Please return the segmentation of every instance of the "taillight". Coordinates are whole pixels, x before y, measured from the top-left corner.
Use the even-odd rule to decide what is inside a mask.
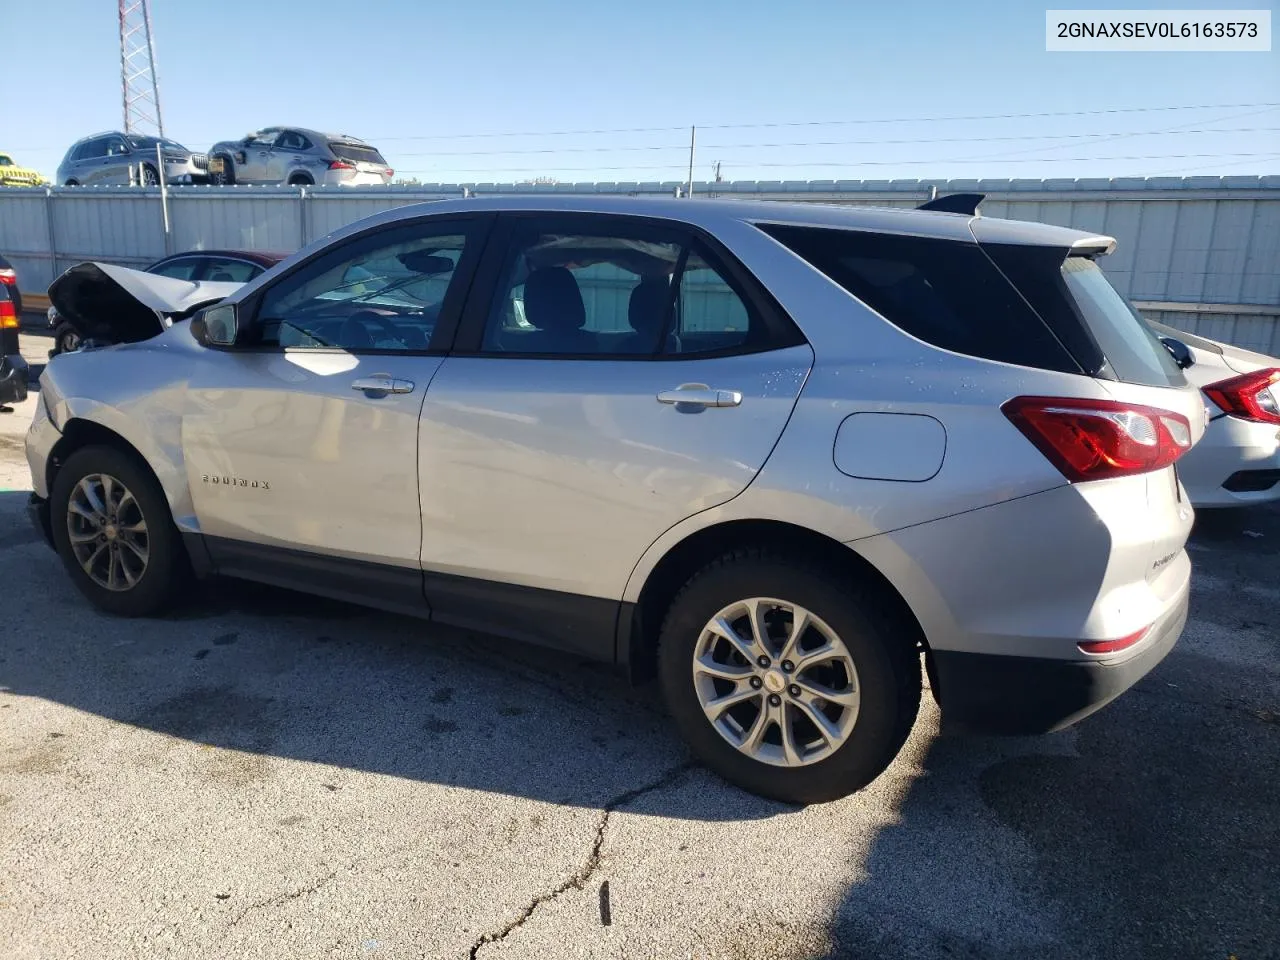
[[[1150,629],[1149,625],[1127,636],[1110,640],[1092,641],[1080,641],[1077,645],[1082,652],[1095,655],[1115,653],[1133,646],[1145,637]]]
[[[10,268],[0,268],[0,283],[11,286],[16,285],[17,279],[15,270]]]
[[[1154,471],[1170,465],[1191,447],[1191,428],[1186,417],[1167,410],[1112,401],[1043,397],[1018,397],[1004,403],[1002,410],[1010,420],[1072,483]]]
[[[354,164],[341,160],[334,160],[329,165],[328,169],[333,170],[355,170],[356,168]]]
[[[14,304],[6,299],[0,302],[0,329],[11,329],[19,327],[19,323]]]
[[[1203,388],[1205,394],[1226,413],[1243,419],[1270,424],[1280,424],[1280,385],[1280,369],[1268,368],[1221,381]]]
[[[387,168],[385,172],[386,176],[390,177],[394,175],[394,170],[390,168]]]

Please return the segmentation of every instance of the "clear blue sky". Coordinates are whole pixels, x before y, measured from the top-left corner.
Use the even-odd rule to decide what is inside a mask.
[[[151,0],[166,134],[197,150],[261,126],[291,124],[362,136],[379,146],[398,173],[432,182],[518,180],[544,175],[566,180],[681,180],[687,173],[689,124],[699,126],[695,179],[709,179],[718,160],[726,179],[877,179],[931,177],[1030,177],[1280,173],[1280,49],[1269,53],[1071,54],[1044,51],[1044,8],[1104,5],[963,0],[634,2],[354,2],[350,0]],[[115,0],[0,1],[6,97],[0,120],[0,148],[50,175],[74,138],[122,125]],[[921,118],[1200,106],[1216,108],[997,119],[925,120]],[[1196,7],[1271,9],[1277,32],[1276,0],[1197,1]],[[677,128],[631,133],[546,133],[620,128]],[[1123,0],[1112,5],[1136,9],[1161,5]]]

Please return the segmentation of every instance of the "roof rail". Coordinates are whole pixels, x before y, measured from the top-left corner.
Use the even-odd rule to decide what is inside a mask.
[[[920,205],[915,209],[922,210],[963,214],[974,216],[978,216],[978,206],[985,198],[985,194],[975,193],[959,193],[942,196],[938,196]]]

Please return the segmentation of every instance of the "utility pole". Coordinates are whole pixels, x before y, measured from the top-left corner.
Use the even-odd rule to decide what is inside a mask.
[[[118,0],[118,7],[123,116],[125,133],[154,134],[164,137],[148,0]]]
[[[691,126],[691,135],[689,153],[689,158],[687,188],[687,197],[693,197],[693,175],[695,159],[696,137],[696,126]]]
[[[715,182],[719,183],[722,182],[721,167],[721,162],[717,161],[715,164],[715,172],[714,176]]]

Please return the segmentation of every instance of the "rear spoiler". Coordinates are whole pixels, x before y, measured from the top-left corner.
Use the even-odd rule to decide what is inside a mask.
[[[938,196],[920,205],[916,209],[925,211],[944,212],[978,216],[978,206],[985,198],[985,194],[973,193],[959,193],[942,196]]]

